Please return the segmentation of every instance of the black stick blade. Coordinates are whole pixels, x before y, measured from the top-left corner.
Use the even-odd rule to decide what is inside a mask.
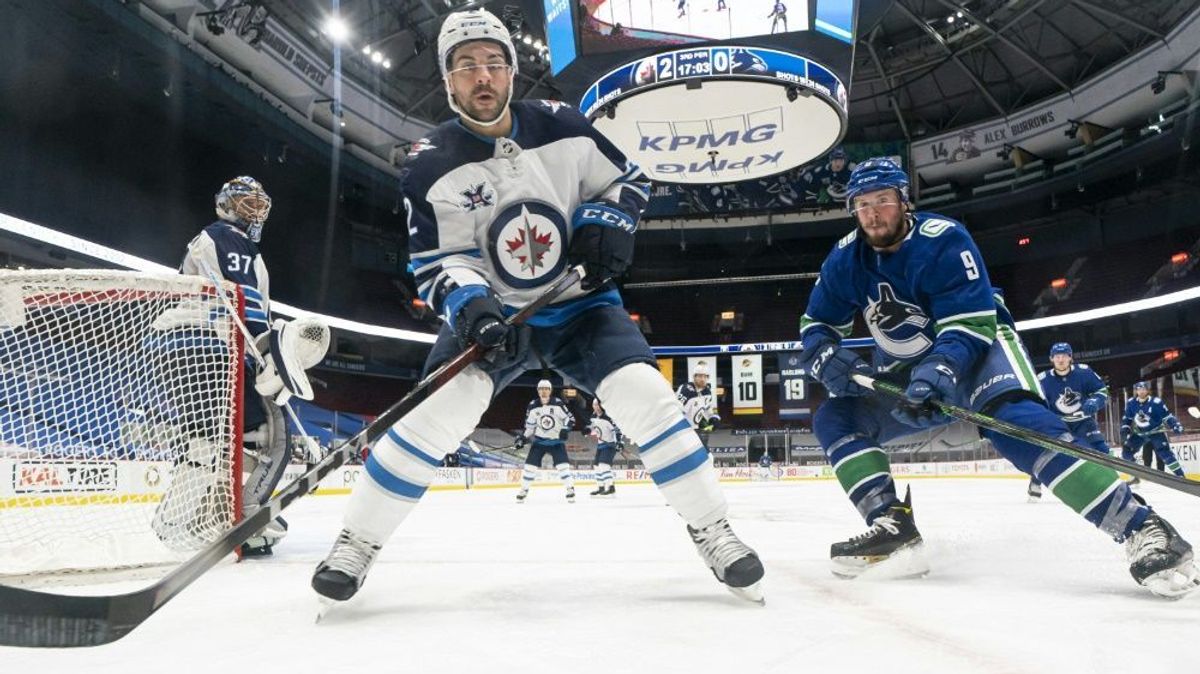
[[[135,610],[143,604],[149,604],[150,596],[141,597],[141,593],[103,597],[60,595],[0,585],[0,645],[27,647],[74,647],[102,645],[121,638],[141,622],[138,615],[149,609]]]

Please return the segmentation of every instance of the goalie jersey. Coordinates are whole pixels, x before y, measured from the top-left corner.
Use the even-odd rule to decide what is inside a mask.
[[[193,239],[180,267],[181,274],[194,275],[208,280],[209,276],[194,256],[199,256],[213,272],[240,286],[244,296],[246,325],[252,335],[257,336],[267,331],[270,325],[269,302],[269,279],[267,269],[256,244],[235,225],[219,220],[208,226]]]
[[[622,213],[635,227],[649,196],[649,179],[575,109],[558,101],[512,101],[513,130],[508,138],[492,139],[472,133],[457,120],[445,122],[411,147],[400,181],[407,214],[410,255],[420,298],[451,324],[460,307],[472,298],[494,290],[509,313],[535,299],[543,289],[565,273],[575,210],[584,202],[602,202]],[[623,304],[615,286],[609,284],[589,294],[575,287],[532,317],[528,324],[542,327],[563,324],[590,307]]]
[[[559,443],[565,441],[568,432],[574,425],[574,417],[568,409],[564,401],[556,396],[552,396],[544,406],[537,397],[528,404],[527,409],[524,436],[538,443]]]
[[[997,289],[992,288],[978,248],[962,224],[934,213],[913,213],[913,224],[903,244],[895,252],[880,254],[858,236],[858,228],[840,240],[824,262],[800,326],[805,351],[826,340],[839,341],[851,333],[854,313],[860,311],[875,342],[874,364],[881,372],[909,366],[934,353],[948,358],[957,372],[966,373],[977,363],[997,337],[999,325],[1006,325],[1006,336],[1014,325]]]

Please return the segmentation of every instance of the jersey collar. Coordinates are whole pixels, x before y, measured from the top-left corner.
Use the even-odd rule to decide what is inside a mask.
[[[464,131],[471,136],[490,145],[494,145],[496,140],[495,138],[480,134],[463,124],[461,117],[457,117],[454,122]],[[519,130],[519,119],[516,113],[516,108],[510,104],[509,109],[509,113],[512,118],[512,127],[509,134],[506,137],[510,139],[515,139]]]

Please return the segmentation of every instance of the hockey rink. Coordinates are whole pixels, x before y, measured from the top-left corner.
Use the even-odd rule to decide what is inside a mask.
[[[618,486],[615,500],[591,500],[582,484],[578,504],[567,504],[558,486],[536,488],[525,505],[513,503],[514,489],[431,492],[384,549],[360,595],[314,624],[318,601],[308,587],[310,573],[337,533],[346,496],[305,497],[286,512],[292,530],[273,558],[224,564],[211,571],[121,641],[99,648],[64,651],[0,649],[4,672],[372,672],[565,674],[572,672],[785,673],[834,671],[933,672],[1177,672],[1195,665],[1192,630],[1200,617],[1200,594],[1174,602],[1152,596],[1129,577],[1122,550],[1052,498],[1029,505],[1021,479],[912,479],[914,508],[933,570],[925,579],[840,581],[828,572],[828,543],[865,530],[835,481],[726,484],[735,530],[761,554],[766,566],[766,607],[733,598],[703,567],[680,521],[651,485]],[[1200,540],[1200,500],[1151,485],[1140,490],[1191,541]]]

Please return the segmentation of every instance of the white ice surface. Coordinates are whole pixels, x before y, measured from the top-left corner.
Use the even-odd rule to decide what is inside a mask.
[[[0,649],[0,671],[29,673],[326,672],[435,674],[473,672],[540,674],[655,672],[687,674],[841,672],[921,673],[1066,672],[1174,673],[1194,669],[1193,634],[1200,615],[1200,594],[1174,602],[1154,597],[1130,579],[1122,550],[1050,496],[1035,504],[1026,503],[1025,482],[1009,479],[913,480],[914,509],[933,569],[925,579],[898,581],[839,580],[828,572],[828,543],[865,530],[835,481],[726,485],[734,528],[765,560],[766,607],[735,599],[702,567],[682,523],[651,486],[619,486],[616,500],[590,500],[582,484],[580,502],[569,506],[556,486],[534,489],[527,504],[513,503],[514,490],[431,492],[387,545],[359,596],[313,624],[318,602],[308,586],[310,574],[338,531],[345,497],[306,497],[286,512],[292,530],[273,558],[221,565],[200,579],[123,640],[105,647],[67,651]],[[1200,539],[1200,500],[1149,485],[1142,491],[1190,540]]]

